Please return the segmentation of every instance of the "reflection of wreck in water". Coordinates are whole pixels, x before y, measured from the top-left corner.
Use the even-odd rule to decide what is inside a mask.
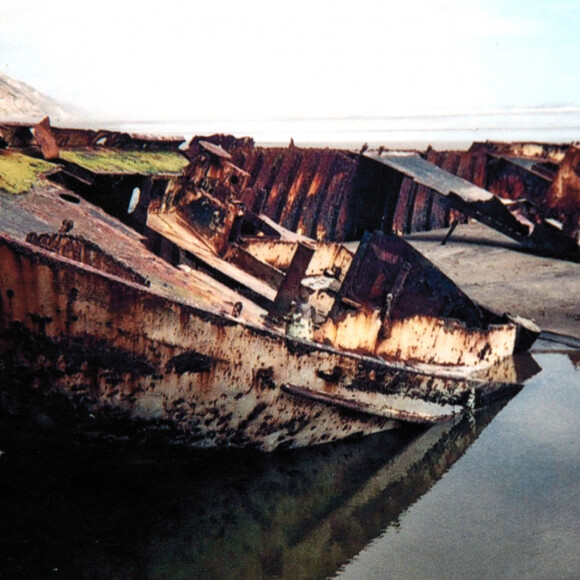
[[[401,515],[436,483],[473,443],[503,405],[496,404],[471,417],[465,417],[458,422],[437,425],[409,441],[408,435],[379,434],[353,446],[346,444],[306,451],[300,450],[273,460],[258,477],[246,480],[238,487],[233,501],[229,493],[212,494],[206,486],[207,496],[193,502],[196,507],[186,534],[188,548],[178,565],[160,551],[158,566],[170,565],[211,571],[207,578],[230,578],[276,577],[285,578],[321,578],[331,575],[389,526],[396,525]],[[219,557],[226,545],[230,556],[226,563]],[[208,507],[199,512],[200,504]]]
[[[435,484],[464,453],[503,406],[501,402],[450,423],[434,426],[418,435],[416,431],[400,430],[377,434],[366,439],[278,453],[267,456],[252,454],[201,455],[157,454],[152,462],[142,455],[137,466],[127,460],[124,451],[107,452],[88,462],[79,450],[62,454],[70,465],[51,458],[50,452],[35,456],[31,473],[39,472],[38,480],[54,483],[26,500],[6,546],[21,546],[21,533],[36,546],[36,535],[42,538],[42,549],[32,558],[21,559],[25,566],[44,568],[42,559],[59,563],[62,573],[74,576],[76,571],[95,570],[108,577],[285,578],[323,578],[331,575],[389,526],[396,525],[402,514]],[[19,498],[23,493],[21,476],[9,496]],[[53,518],[47,518],[36,502],[50,504]],[[20,454],[12,451],[3,460],[18,462]],[[109,493],[93,493],[95,485]],[[70,510],[70,505],[90,507],[86,509]],[[86,518],[90,514],[90,526],[78,520]]]
[[[371,185],[384,189],[395,177],[384,178],[385,165],[364,156],[329,150],[285,150],[269,168],[263,155],[255,158],[251,171],[245,171],[221,145],[195,138],[188,151],[191,163],[178,151],[181,140],[132,136],[113,132],[54,129],[45,121],[36,126],[2,125],[4,149],[0,150],[2,230],[0,234],[2,366],[17,387],[9,393],[15,410],[45,394],[62,394],[82,416],[107,420],[123,417],[144,428],[170,433],[170,439],[196,445],[256,446],[265,449],[308,445],[397,427],[403,422],[434,424],[513,392],[518,386],[500,375],[497,367],[516,350],[527,348],[535,338],[538,329],[519,318],[495,314],[469,300],[453,283],[402,240],[386,233],[394,223],[384,199],[379,213]],[[383,227],[365,237],[355,255],[341,244],[311,240],[281,227],[259,210],[267,208],[281,221],[290,220],[299,230],[324,240],[324,221],[357,232],[376,213]],[[303,161],[309,177],[300,178]]]

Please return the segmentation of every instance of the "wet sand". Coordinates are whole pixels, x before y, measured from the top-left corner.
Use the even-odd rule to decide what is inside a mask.
[[[446,245],[440,244],[448,230],[438,230],[409,235],[405,238],[461,287],[470,297],[493,310],[521,315],[534,320],[543,331],[580,338],[580,265],[567,261],[536,256],[525,251],[518,243],[486,226],[479,224],[459,225]]]

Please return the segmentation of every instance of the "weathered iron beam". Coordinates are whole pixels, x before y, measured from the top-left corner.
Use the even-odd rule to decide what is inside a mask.
[[[315,246],[304,243],[298,243],[294,255],[276,295],[274,302],[270,311],[270,315],[282,317],[288,312],[292,302],[297,300],[300,294],[301,282],[305,275],[315,250]]]

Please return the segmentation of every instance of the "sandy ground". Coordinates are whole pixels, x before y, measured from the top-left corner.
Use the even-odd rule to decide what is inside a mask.
[[[440,243],[448,230],[439,230],[407,236],[407,240],[461,287],[471,298],[496,311],[517,314],[533,319],[542,330],[570,336],[580,339],[580,264],[556,259],[541,257],[525,252],[519,244],[488,227],[480,224],[459,225],[450,240],[444,247]]]

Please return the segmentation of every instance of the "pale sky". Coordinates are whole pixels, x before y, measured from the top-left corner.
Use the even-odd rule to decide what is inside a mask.
[[[0,70],[65,103],[70,103],[100,118],[161,121],[208,119],[265,119],[391,116],[522,108],[580,106],[580,3],[576,0],[413,0],[293,1],[232,0],[116,0],[112,2],[57,0],[2,0],[0,7]]]

